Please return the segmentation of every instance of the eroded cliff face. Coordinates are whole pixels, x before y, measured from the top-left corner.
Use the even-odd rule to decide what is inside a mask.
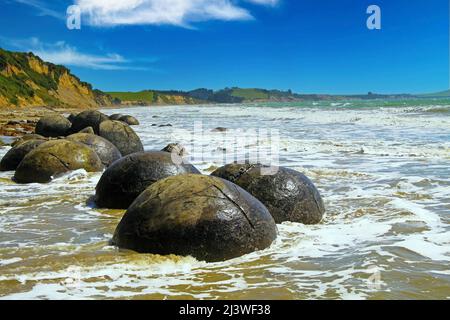
[[[12,52],[0,49],[0,107],[26,107],[49,106],[65,107],[85,109],[86,108],[96,108],[113,104],[113,99],[109,96],[98,90],[94,90],[90,84],[81,81],[75,76],[70,73],[70,70],[64,67],[45,62],[38,57],[31,53]]]

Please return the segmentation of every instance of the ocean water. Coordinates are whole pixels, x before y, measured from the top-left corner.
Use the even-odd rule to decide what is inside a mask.
[[[322,224],[312,226],[290,223],[279,225],[279,237],[270,248],[225,262],[206,263],[190,257],[143,255],[110,247],[108,243],[124,211],[96,209],[91,199],[101,173],[90,174],[80,170],[58,178],[49,184],[18,185],[11,181],[12,173],[0,173],[0,299],[433,299],[450,299],[450,101],[440,100],[412,101],[313,102],[279,104],[161,107],[145,107],[104,111],[109,114],[120,112],[133,115],[141,121],[141,126],[135,128],[147,150],[159,150],[179,137],[198,145],[192,152],[193,163],[207,174],[223,160],[223,151],[237,146],[238,156],[245,156],[241,142],[243,135],[232,129],[272,129],[278,134],[279,164],[301,171],[311,178],[322,194],[327,210]],[[200,122],[203,128],[202,135],[189,136]],[[240,139],[223,140],[224,136],[234,132]],[[260,145],[271,148],[273,141],[261,139]],[[216,127],[229,128],[228,133],[211,132]],[[0,157],[7,152],[8,148],[0,148]],[[173,127],[158,127],[167,123]]]

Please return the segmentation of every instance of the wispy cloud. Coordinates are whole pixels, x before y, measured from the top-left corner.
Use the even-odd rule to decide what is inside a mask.
[[[44,60],[56,64],[86,68],[98,70],[151,70],[147,67],[137,66],[134,65],[134,61],[129,60],[118,54],[114,53],[108,53],[103,55],[99,55],[80,52],[76,47],[71,46],[64,41],[60,41],[53,43],[47,43],[40,41],[37,37],[26,39],[12,39],[0,38],[0,42],[7,44],[7,45],[23,51],[32,52]]]
[[[247,0],[243,1],[225,0],[75,0],[75,4],[80,6],[82,13],[87,17],[90,24],[96,26],[137,25],[159,25],[166,24],[186,27],[192,22],[212,20],[232,21],[235,20],[248,20],[253,18],[249,10],[243,7],[239,2],[248,2],[257,5],[275,6],[279,0]]]
[[[65,10],[59,11],[49,7],[48,5],[41,1],[37,0],[11,0],[14,2],[29,6],[37,10],[38,15],[47,16],[53,17],[61,20],[65,20],[66,17]]]

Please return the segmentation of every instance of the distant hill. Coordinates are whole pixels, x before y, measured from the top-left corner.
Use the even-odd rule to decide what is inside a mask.
[[[120,100],[122,104],[129,105],[167,105],[194,104],[203,102],[189,96],[186,92],[176,91],[168,91],[146,90],[136,92],[108,92],[107,94],[115,99]]]
[[[447,91],[441,91],[441,92],[425,94],[419,95],[419,97],[434,97],[438,98],[445,97],[450,97],[450,90],[445,90]]]
[[[93,108],[110,105],[114,102],[111,97],[98,90],[94,90],[90,84],[83,82],[75,76],[71,74],[70,70],[63,66],[55,65],[44,61],[32,53],[11,52],[0,48],[0,107],[24,107],[47,106]]]

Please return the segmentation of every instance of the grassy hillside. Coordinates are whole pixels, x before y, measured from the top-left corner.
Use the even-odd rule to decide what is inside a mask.
[[[62,106],[86,108],[87,107],[97,107],[113,103],[111,98],[98,90],[93,90],[92,86],[71,74],[70,70],[63,66],[55,65],[51,63],[45,62],[37,56],[31,53],[11,52],[0,48],[0,107],[13,107],[17,106],[21,107],[36,106]]]
[[[270,96],[268,92],[264,90],[258,89],[251,89],[233,88],[231,92],[231,95],[235,97],[242,98],[242,99],[251,101],[252,100],[266,100],[270,98]]]
[[[190,96],[186,92],[176,91],[165,91],[147,90],[136,92],[107,92],[112,97],[121,100],[123,104],[153,105],[181,104],[194,104],[204,102],[200,100]]]
[[[443,91],[435,93],[431,93],[427,94],[419,95],[421,97],[450,97],[450,90],[445,90],[447,91]]]

